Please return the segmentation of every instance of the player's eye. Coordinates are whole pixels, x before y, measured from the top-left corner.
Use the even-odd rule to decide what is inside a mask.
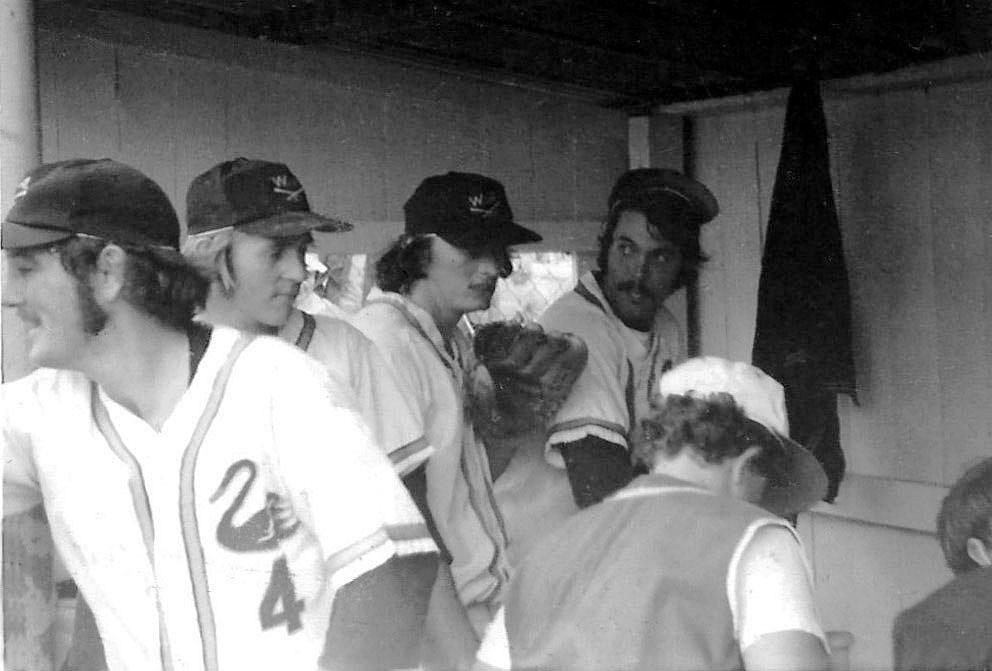
[[[12,269],[15,274],[20,277],[26,277],[37,268],[37,264],[30,260],[23,258],[15,258],[11,263]]]

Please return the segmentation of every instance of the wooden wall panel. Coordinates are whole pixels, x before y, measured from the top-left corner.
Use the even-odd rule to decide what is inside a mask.
[[[966,466],[992,453],[992,263],[992,99],[992,81],[982,81],[848,94],[826,100],[833,177],[852,292],[852,318],[860,407],[843,397],[838,402],[850,475],[835,506],[822,504],[802,521],[812,558],[825,625],[855,633],[852,668],[883,669],[891,665],[890,630],[894,615],[949,577],[931,533],[941,497]],[[714,258],[705,271],[701,305],[704,353],[749,356],[762,239],[779,152],[784,106],[777,106],[703,113],[695,119],[698,174],[719,198],[723,214],[705,233],[706,249]]]
[[[176,160],[177,156],[175,124],[177,103],[175,97],[178,80],[176,73],[177,63],[172,59],[131,49],[116,49],[117,69],[115,95],[118,111],[118,131],[120,142],[116,158],[130,165],[141,165],[142,171],[155,181],[178,203],[185,194],[185,186],[177,183]]]
[[[54,125],[55,145],[48,139],[43,140],[43,151],[55,149],[55,158],[43,153],[45,160],[74,158],[116,156],[120,147],[118,113],[114,92],[116,66],[114,48],[77,36],[55,37],[41,33],[39,41],[39,73],[54,78],[40,88],[46,91],[54,84],[54,94],[43,97],[41,101],[54,106],[42,105],[43,128],[51,130]]]
[[[889,671],[892,667],[891,630],[893,617],[897,612],[921,599],[929,592],[950,578],[950,573],[944,569],[939,548],[933,536],[823,516],[814,516],[811,528],[805,530],[806,541],[815,559],[815,578],[816,596],[822,623],[826,630],[848,630],[856,637],[850,652],[850,668],[859,671]]]
[[[701,236],[702,249],[710,258],[700,273],[700,299],[701,353],[749,361],[753,337],[757,286],[761,250],[754,114],[748,111],[716,117],[705,117],[698,120],[695,156],[697,177],[709,187],[720,204],[721,211],[718,217],[704,227]]]
[[[181,82],[174,87],[171,126],[173,134],[175,187],[174,200],[179,211],[180,220],[185,226],[185,194],[191,181],[223,158],[234,157],[228,146],[228,104],[232,79],[226,69],[211,67],[193,67],[184,59],[177,59],[174,66],[182,70],[184,74]]]
[[[971,462],[990,453],[992,422],[989,411],[992,406],[992,360],[988,347],[990,293],[986,282],[989,253],[990,216],[992,205],[992,88],[990,81],[934,88],[928,96],[927,132],[931,140],[930,187],[934,204],[931,213],[933,227],[932,240],[936,302],[938,385],[934,404],[940,415],[940,431],[935,451],[941,461],[940,482],[953,482]]]
[[[60,24],[40,26],[46,47],[40,55],[45,81],[46,161],[71,155],[105,155],[131,162],[160,181],[182,210],[187,182],[214,163],[240,155],[285,161],[306,185],[313,207],[361,223],[354,233],[333,237],[333,245],[341,250],[377,252],[400,231],[403,204],[423,177],[452,169],[482,172],[503,180],[517,218],[534,226],[545,236],[544,249],[592,248],[610,184],[626,165],[626,116],[550,92],[529,90],[347,54],[327,53],[302,55],[297,49],[119,16],[96,22],[87,13],[68,12]]]

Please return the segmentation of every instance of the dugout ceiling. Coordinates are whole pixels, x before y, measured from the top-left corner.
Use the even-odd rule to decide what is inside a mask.
[[[98,11],[114,11],[253,38],[298,45],[308,49],[346,49],[504,78],[543,82],[573,90],[601,105],[636,112],[661,104],[738,94],[788,85],[798,64],[815,61],[826,79],[889,71],[902,67],[988,50],[992,41],[992,4],[984,0],[661,0],[610,2],[599,0],[220,0],[38,0],[40,11],[59,12],[59,6],[69,3]]]

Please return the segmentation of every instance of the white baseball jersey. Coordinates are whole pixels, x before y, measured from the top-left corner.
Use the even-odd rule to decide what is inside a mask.
[[[413,400],[401,392],[390,368],[386,365],[374,344],[356,328],[342,319],[294,310],[287,323],[279,332],[280,337],[295,345],[326,366],[331,375],[352,392],[359,412],[372,432],[374,442],[385,451],[401,476],[406,475],[427,460],[434,451],[425,437],[421,416],[413,409]]]
[[[277,338],[243,336],[232,329],[216,328],[188,389],[159,430],[154,429],[77,372],[43,369],[3,387],[4,514],[13,514],[44,501],[56,546],[94,614],[112,671],[159,669],[202,671],[256,669],[313,669],[322,651],[335,590],[394,556],[433,551],[434,545],[412,500],[355,411],[344,407],[345,394],[321,366]]]
[[[500,602],[509,572],[506,556],[506,533],[492,490],[492,482],[484,447],[476,438],[465,411],[467,374],[474,366],[471,343],[457,330],[449,351],[429,314],[399,294],[373,289],[364,308],[353,317],[353,323],[376,344],[410,397],[414,399],[435,452],[427,464],[427,498],[435,523],[452,557],[451,569],[459,596],[480,634]]]
[[[555,527],[560,520],[577,511],[561,454],[554,446],[593,435],[628,449],[627,436],[640,417],[646,416],[660,374],[685,358],[685,345],[675,317],[664,307],[658,312],[652,332],[646,334],[629,329],[613,312],[592,272],[586,272],[574,289],[551,304],[538,320],[545,329],[572,333],[583,339],[589,352],[586,368],[576,381],[568,398],[552,422],[544,446],[534,445],[519,452],[496,484],[497,500],[503,511],[511,541],[511,556],[513,560],[526,553],[530,543]]]

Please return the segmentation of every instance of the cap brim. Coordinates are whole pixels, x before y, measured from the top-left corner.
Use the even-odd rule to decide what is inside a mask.
[[[438,232],[438,235],[450,244],[463,249],[473,249],[485,247],[506,247],[539,242],[543,240],[542,236],[531,230],[513,222],[507,222],[497,225],[482,226]]]
[[[768,481],[759,505],[769,511],[782,516],[788,517],[807,510],[824,498],[828,490],[828,478],[822,466],[812,453],[794,440],[780,436],[783,448],[781,459],[785,462],[779,465],[779,472],[783,474],[781,481]]]
[[[332,233],[349,231],[353,229],[353,225],[345,221],[309,212],[285,212],[274,216],[236,225],[235,229],[249,234],[267,237],[290,237],[313,231]]]
[[[706,224],[719,214],[719,205],[717,200],[706,186],[693,179],[674,171],[666,172],[664,184],[650,185],[645,185],[628,196],[622,197],[613,205],[612,210],[622,207],[626,204],[641,202],[651,199],[653,194],[662,195],[666,193],[680,197],[688,201],[698,216],[700,223]]]
[[[20,249],[43,245],[66,239],[72,236],[73,232],[62,229],[23,225],[6,219],[0,226],[0,249]]]

